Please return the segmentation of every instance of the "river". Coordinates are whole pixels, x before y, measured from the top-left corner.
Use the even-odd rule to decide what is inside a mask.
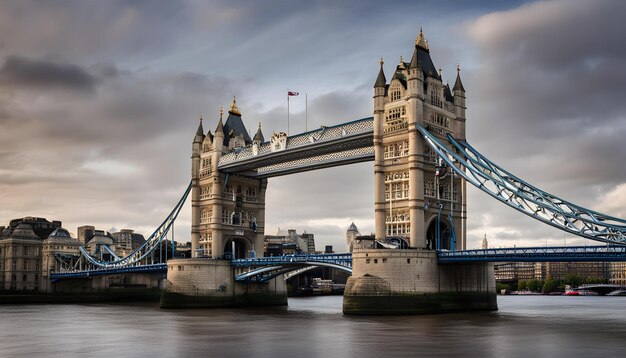
[[[290,298],[288,307],[243,309],[160,310],[156,304],[6,305],[0,307],[0,357],[255,357],[489,357],[626,357],[626,297],[498,296],[499,311],[418,316],[355,317],[341,315],[342,296],[326,296],[305,298]]]

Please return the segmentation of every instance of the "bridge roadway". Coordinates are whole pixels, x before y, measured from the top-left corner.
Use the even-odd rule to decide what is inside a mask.
[[[570,262],[593,261],[626,261],[626,246],[616,245],[604,245],[600,246],[541,247],[517,248],[500,248],[473,250],[450,251],[442,250],[438,252],[438,259],[440,264],[466,263],[473,262]],[[344,254],[328,254],[296,255],[235,259],[231,261],[233,267],[240,269],[240,273],[236,274],[236,280],[241,282],[250,281],[263,282],[279,275],[312,266],[320,266],[331,267],[351,272],[352,264],[352,256],[349,252]],[[167,272],[167,264],[148,264],[115,268],[96,269],[80,271],[70,271],[50,274],[50,280],[54,282],[65,279],[87,278],[93,276],[128,273]]]

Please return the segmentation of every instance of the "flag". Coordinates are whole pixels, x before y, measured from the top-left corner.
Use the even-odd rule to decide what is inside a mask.
[[[299,92],[288,91],[288,96],[298,96],[299,94]]]

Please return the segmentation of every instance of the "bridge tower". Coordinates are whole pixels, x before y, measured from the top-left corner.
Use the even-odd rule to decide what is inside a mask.
[[[444,312],[458,310],[497,310],[493,266],[485,263],[457,264],[439,264],[437,250],[463,250],[466,245],[465,232],[466,204],[465,181],[453,174],[452,168],[445,167],[417,130],[416,124],[428,129],[430,133],[443,139],[448,134],[461,140],[465,139],[465,92],[458,67],[453,91],[442,79],[441,70],[437,70],[431,58],[428,44],[421,29],[415,42],[410,62],[405,62],[401,57],[388,84],[384,72],[382,58],[374,87],[374,103],[373,134],[374,156],[375,235],[377,240],[384,241],[391,237],[400,237],[409,242],[409,249],[395,249],[359,248],[352,251],[352,275],[348,280],[344,291],[343,312],[347,314],[412,314]]]
[[[379,71],[374,87],[374,135],[375,211],[376,239],[381,240],[391,236],[406,238],[412,248],[436,249],[438,228],[441,248],[451,249],[454,241],[456,249],[465,249],[465,229],[466,207],[465,180],[456,177],[451,169],[438,165],[436,154],[425,143],[415,126],[417,122],[441,137],[450,132],[455,138],[465,139],[465,91],[462,85],[458,68],[453,95],[448,84],[444,83],[431,58],[428,44],[421,29],[417,37],[410,62],[405,62],[401,56],[391,79],[387,84],[381,58]]]
[[[251,139],[243,122],[235,97],[228,111],[228,116],[224,124],[223,117],[223,110],[220,110],[220,117],[214,134],[209,130],[205,135],[201,122],[193,142],[192,154],[192,251],[195,257],[227,258],[232,257],[240,258],[252,256],[255,251],[262,252],[264,227],[265,193],[267,186],[267,179],[250,178],[243,175],[221,173],[218,169],[219,160],[223,154],[239,150],[256,142],[260,143],[264,141],[260,125],[255,136]]]

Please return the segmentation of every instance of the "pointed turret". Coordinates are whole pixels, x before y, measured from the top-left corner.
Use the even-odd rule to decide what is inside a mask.
[[[264,141],[264,137],[262,133],[261,127],[261,123],[259,122],[258,130],[257,131],[253,138],[253,141],[261,143],[265,142]]]
[[[196,132],[194,139],[194,143],[200,143],[203,141],[204,137],[204,133],[203,126],[202,121],[203,123],[203,118],[204,117],[200,116],[200,121],[199,126]]]
[[[223,115],[223,107],[221,107],[220,110],[220,118],[217,126],[215,132],[216,137],[218,134],[224,137],[224,127],[222,119]]]
[[[384,62],[382,57],[381,56],[380,64],[380,68],[376,81],[374,85],[375,89],[377,87],[383,87],[383,89],[386,85],[386,80],[385,75],[383,70],[383,66]]]
[[[460,91],[465,92],[460,76],[460,67],[461,66],[457,65],[457,75],[454,87],[453,88],[454,91]]]

